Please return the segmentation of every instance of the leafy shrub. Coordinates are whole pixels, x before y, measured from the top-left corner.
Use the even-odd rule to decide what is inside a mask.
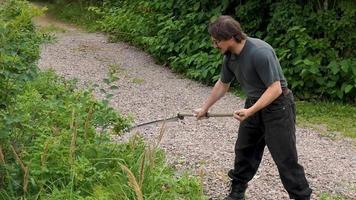
[[[235,16],[241,23],[248,35],[264,39],[275,48],[290,86],[300,99],[329,99],[356,102],[356,70],[354,45],[356,41],[355,30],[355,2],[346,0],[340,1],[291,1],[287,0],[278,2],[257,0],[234,2],[228,0],[220,2],[210,0],[200,1],[167,0],[139,1],[117,1],[107,0],[102,3],[89,9],[98,15],[98,28],[112,34],[114,38],[129,41],[147,50],[161,62],[169,64],[173,69],[197,80],[207,83],[212,83],[218,80],[221,62],[221,57],[217,51],[212,50],[207,29],[209,21],[222,14],[230,14]]]
[[[138,45],[146,49],[162,62],[169,62],[172,68],[177,71],[185,73],[190,77],[207,83],[211,83],[211,79],[217,80],[221,56],[211,48],[210,38],[206,35],[207,29],[206,23],[212,16],[216,16],[220,11],[226,7],[227,0],[223,4],[209,1],[204,2],[188,1],[121,1],[120,4],[107,1],[104,6],[100,11],[103,17],[99,22],[101,26],[101,30],[114,34],[114,37],[126,40]],[[199,12],[204,10],[209,12]]]
[[[141,139],[135,137],[128,143],[121,144],[113,143],[109,134],[116,126],[118,131],[128,127],[129,121],[119,115],[112,109],[94,100],[90,92],[86,91],[74,91],[73,85],[64,80],[57,77],[51,72],[40,73],[38,78],[26,84],[22,93],[16,97],[16,103],[9,107],[6,112],[1,112],[1,148],[4,160],[0,168],[2,178],[0,194],[4,196],[8,195],[17,198],[21,196],[31,198],[38,196],[45,199],[73,198],[88,197],[96,199],[104,194],[110,199],[133,199],[135,194],[129,184],[126,172],[122,170],[122,165],[128,166],[134,174],[142,179],[142,191],[145,197],[155,199],[161,196],[170,199],[201,195],[199,182],[186,176],[178,179],[173,179],[173,171],[165,165],[165,160],[161,151],[151,148],[150,153]],[[141,168],[143,162],[144,169]],[[144,174],[140,174],[144,170]]]
[[[350,1],[341,1],[328,8],[323,7],[321,8],[310,2],[303,6],[286,1],[274,4],[271,10],[271,17],[267,28],[268,34],[266,40],[276,47],[282,64],[291,86],[301,98],[310,99],[318,99],[322,97],[332,99],[343,99],[346,101],[355,101],[356,91],[356,53],[351,49],[356,40],[356,36],[351,33],[355,31],[354,27],[356,11],[355,4]],[[291,10],[288,12],[284,11]]]
[[[42,39],[35,32],[35,28],[31,22],[31,18],[36,15],[40,14],[41,11],[31,6],[25,1],[21,1],[9,0],[0,6],[0,107],[4,108],[11,102],[14,95],[20,91],[22,83],[32,79],[36,76],[37,70],[36,63],[39,56],[39,45]]]
[[[91,149],[91,151],[97,151],[94,144],[101,141],[95,138],[107,137],[102,136],[107,130],[108,127],[117,126],[117,130],[120,130],[129,124],[123,118],[118,116],[114,110],[92,100],[92,98],[89,92],[74,92],[71,84],[67,84],[63,79],[57,79],[53,73],[44,73],[34,80],[25,84],[22,94],[17,95],[15,103],[9,106],[7,110],[1,113],[1,142],[6,160],[6,169],[9,174],[4,181],[3,185],[19,193],[23,188],[20,188],[23,177],[21,170],[16,166],[14,157],[10,147],[13,146],[30,170],[31,175],[28,177],[33,179],[28,189],[39,188],[44,184],[55,182],[62,184],[69,183],[71,179],[69,171],[71,166],[69,160],[74,159],[70,156],[64,159],[63,155],[68,155],[73,141],[73,137],[75,137],[75,142],[74,146],[78,152],[87,151]],[[98,135],[94,133],[97,128],[102,129],[102,133]],[[44,165],[43,155],[46,154],[46,160],[48,164]],[[42,179],[47,180],[42,183]],[[49,150],[46,148],[54,148]],[[60,186],[53,183],[53,185]]]

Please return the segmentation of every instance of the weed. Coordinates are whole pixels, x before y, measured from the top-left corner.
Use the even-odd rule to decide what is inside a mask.
[[[47,34],[50,33],[65,33],[66,31],[66,30],[58,26],[51,24],[50,25],[44,26],[40,26],[36,29],[41,33]]]
[[[133,174],[129,168],[124,165],[120,164],[122,165],[120,165],[122,170],[127,174],[129,180],[129,184],[134,190],[135,191],[137,200],[143,200],[143,195],[140,187],[137,181],[135,176]]]
[[[138,84],[142,84],[146,81],[142,78],[139,78],[137,77],[132,79],[132,83]]]
[[[322,193],[319,199],[322,200],[346,200],[346,198],[336,195],[332,195],[327,193]]]

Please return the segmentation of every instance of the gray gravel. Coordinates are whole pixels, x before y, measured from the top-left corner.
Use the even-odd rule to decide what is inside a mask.
[[[66,33],[57,33],[57,42],[43,45],[39,65],[41,69],[54,69],[58,74],[68,78],[75,78],[79,80],[79,86],[85,88],[96,84],[113,94],[110,104],[122,113],[134,116],[135,124],[175,115],[178,111],[183,112],[190,112],[201,105],[210,92],[211,88],[192,81],[171,72],[168,68],[155,64],[154,60],[147,54],[125,43],[108,43],[106,36],[100,33],[87,33],[76,28],[47,18],[38,18],[37,23],[43,26],[53,25],[65,29]],[[222,199],[228,191],[228,179],[226,173],[233,166],[234,149],[239,123],[231,118],[210,119],[197,121],[188,117],[184,121],[169,123],[160,146],[167,154],[167,161],[171,164],[180,172],[187,170],[192,174],[203,176],[205,194],[213,199]],[[314,191],[312,199],[317,199],[324,192],[342,195],[350,199],[356,199],[356,159],[355,140],[350,139],[332,140],[322,136],[318,133],[298,126],[297,131],[297,145],[300,161],[304,167],[311,186]],[[249,185],[247,192],[248,199],[289,199],[280,181],[276,167],[266,147],[264,157],[258,172]],[[210,112],[230,112],[243,107],[243,101],[239,98],[228,93],[224,98],[215,105]],[[160,124],[154,124],[137,129],[116,140],[122,140],[137,132],[149,141],[155,140],[159,133]],[[110,90],[103,80],[108,77],[110,65],[116,66],[119,79],[110,85],[117,85],[117,90]],[[99,98],[104,98],[104,94],[97,89],[95,94]]]

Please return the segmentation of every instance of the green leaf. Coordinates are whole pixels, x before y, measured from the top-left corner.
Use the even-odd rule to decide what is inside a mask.
[[[301,73],[300,71],[300,76],[304,77],[308,74],[308,70],[306,69],[302,69]]]
[[[328,81],[327,86],[329,88],[331,88],[335,86],[336,84],[336,82],[334,81]]]
[[[353,75],[356,76],[356,62],[352,62],[351,60],[351,66],[355,66],[350,68],[352,69],[353,72]]]
[[[106,94],[106,98],[108,99],[114,96],[112,95],[114,94],[108,93],[110,94]]]
[[[102,100],[102,102],[104,106],[108,106],[109,102],[109,101],[105,99],[106,100]]]
[[[353,86],[351,85],[347,85],[344,90],[346,94],[350,92],[353,88]]]
[[[110,80],[106,78],[103,79],[104,83],[109,84],[110,84]]]
[[[348,72],[350,66],[349,65],[347,61],[348,60],[342,60],[340,64],[341,65],[341,69],[346,73]]]
[[[314,64],[316,63],[308,59],[304,59],[303,61],[305,65],[312,66],[316,65]]]
[[[296,59],[293,63],[293,65],[298,65],[304,61],[301,59]]]
[[[112,78],[111,76],[109,82],[111,83],[120,79],[116,76],[112,76]],[[108,84],[109,84],[109,83],[108,82]]]
[[[336,61],[332,61],[328,66],[331,70],[334,75],[338,73],[340,70]]]
[[[344,94],[343,91],[339,90],[337,91],[336,92],[336,93],[340,100],[341,99],[342,99]]]
[[[318,74],[319,72],[319,71],[318,67],[314,65],[315,66],[310,66],[312,67],[308,70],[313,74]]]
[[[198,11],[200,7],[200,2],[198,2],[194,4],[193,9],[194,11]]]
[[[322,77],[318,77],[316,80],[319,85],[324,85],[325,81],[326,80]]]
[[[114,85],[113,85],[109,88],[113,90],[118,89],[118,86]]]

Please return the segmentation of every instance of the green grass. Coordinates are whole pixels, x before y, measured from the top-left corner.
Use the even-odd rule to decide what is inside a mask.
[[[346,198],[336,195],[326,194],[328,193],[322,193],[319,199],[320,200],[346,200]]]
[[[328,136],[336,137],[337,136],[343,136],[347,137],[356,138],[356,106],[354,105],[337,103],[335,102],[312,102],[296,101],[297,111],[297,120],[299,126],[304,126],[314,128],[319,131]]]
[[[132,83],[141,84],[142,84],[146,81],[142,78],[136,78],[138,77],[132,79]]]
[[[38,27],[38,31],[41,33],[62,33],[66,32],[66,30],[60,27],[56,26],[52,24],[48,26],[46,26]]]

